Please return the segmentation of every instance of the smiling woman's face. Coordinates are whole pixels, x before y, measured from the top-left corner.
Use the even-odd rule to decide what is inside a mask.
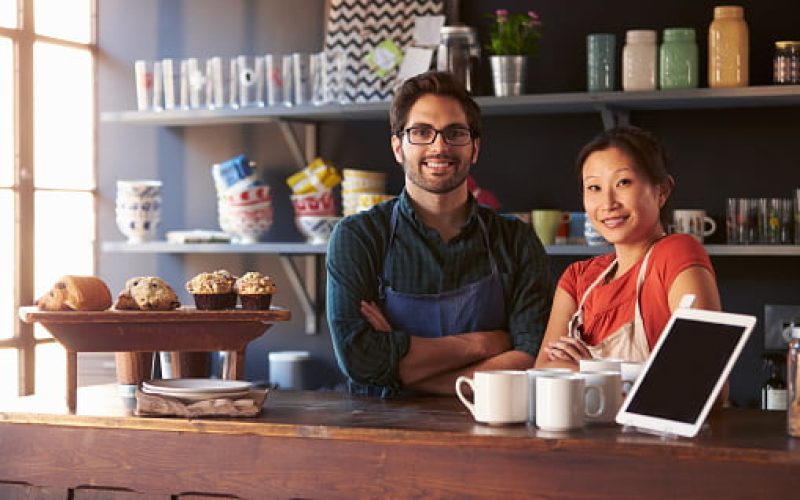
[[[659,218],[660,209],[666,201],[669,191],[668,187],[653,185],[626,154],[618,148],[612,147],[602,150],[597,150],[589,155],[583,165],[582,174],[584,207],[591,222],[601,235],[611,244],[634,244],[649,240],[663,231]]]

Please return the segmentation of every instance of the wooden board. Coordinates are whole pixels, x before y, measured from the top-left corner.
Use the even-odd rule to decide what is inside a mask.
[[[284,308],[275,307],[267,311],[233,310],[205,311],[187,307],[172,311],[41,311],[34,306],[20,308],[19,315],[24,322],[40,322],[67,350],[79,352],[160,351],[234,351],[243,350],[249,342],[262,334],[275,322],[286,321],[292,317],[290,311]]]

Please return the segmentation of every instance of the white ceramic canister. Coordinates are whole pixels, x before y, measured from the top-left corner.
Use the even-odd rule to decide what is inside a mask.
[[[623,49],[622,81],[623,91],[644,91],[656,89],[657,75],[657,33],[653,30],[628,30],[626,34],[626,43]]]

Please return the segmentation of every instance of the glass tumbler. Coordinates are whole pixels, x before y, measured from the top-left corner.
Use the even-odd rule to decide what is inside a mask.
[[[587,35],[587,88],[589,92],[604,91],[613,91],[615,87],[616,63],[616,38],[614,34],[604,33],[596,33]]]

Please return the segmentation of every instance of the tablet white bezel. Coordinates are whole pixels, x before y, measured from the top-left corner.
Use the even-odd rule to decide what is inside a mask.
[[[756,322],[755,316],[704,310],[679,308],[674,311],[643,368],[642,373],[637,379],[630,390],[616,417],[617,423],[649,430],[665,434],[671,434],[689,437],[695,436],[704,422],[713,404],[749,337]],[[639,389],[643,380],[647,377],[653,360],[657,357],[662,346],[667,340],[676,319],[683,319],[729,325],[744,328],[744,330],[730,355],[719,377],[704,406],[693,423],[687,423],[635,413],[628,411],[628,407]]]

